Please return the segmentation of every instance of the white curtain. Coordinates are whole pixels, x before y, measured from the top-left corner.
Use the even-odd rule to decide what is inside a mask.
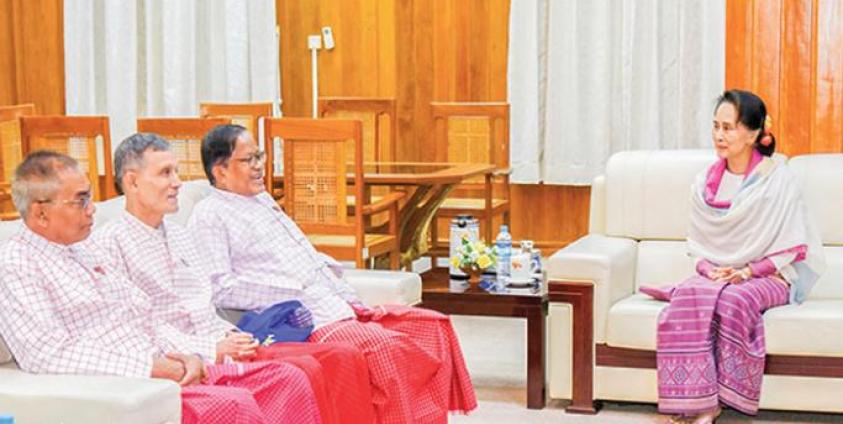
[[[725,0],[512,0],[510,29],[509,96],[512,109],[511,130],[513,182],[587,185],[604,170],[606,160],[612,153],[623,150],[670,148],[695,148],[710,145],[710,125],[715,98],[724,89],[725,17]],[[524,116],[535,111],[538,117]],[[524,29],[535,28],[538,35]]]
[[[110,117],[112,149],[124,138],[135,131],[137,116],[198,116],[198,105],[200,101],[235,102],[279,101],[278,43],[275,32],[275,2],[270,0],[64,0],[66,108],[69,115],[102,114]]]

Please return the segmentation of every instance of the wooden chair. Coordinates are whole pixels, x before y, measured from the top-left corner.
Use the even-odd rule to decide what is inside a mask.
[[[364,204],[363,154],[362,145],[362,126],[360,121],[324,119],[283,118],[266,120],[265,137],[267,141],[279,136],[284,142],[284,205],[286,213],[299,225],[318,250],[342,260],[354,260],[357,267],[362,268],[369,259],[385,254],[389,255],[390,269],[399,268],[398,200],[403,197],[403,193],[394,193],[373,204]],[[383,211],[389,211],[390,219],[387,234],[365,233],[364,217]],[[349,188],[356,199],[353,216],[349,216],[346,196]],[[354,159],[352,168],[348,169],[347,157],[348,139],[354,142]],[[267,151],[268,159],[273,152]],[[354,178],[349,181],[349,174]]]
[[[362,124],[363,150],[363,156],[364,162],[375,162],[394,161],[396,152],[396,102],[393,98],[341,97],[321,97],[318,104],[319,115],[324,118],[334,118],[360,120]],[[366,194],[371,202],[377,202],[392,191],[390,187],[372,187]],[[388,216],[375,216],[366,224],[377,226],[387,222]],[[348,161],[353,162],[353,156],[354,151],[349,141]],[[354,196],[349,196],[348,203],[350,207],[354,205]]]
[[[261,118],[271,118],[273,115],[273,105],[271,102],[263,103],[212,103],[204,102],[200,104],[200,116],[203,118],[224,118],[229,119],[231,123],[243,126],[245,126],[257,141],[260,137],[260,123]]]
[[[78,161],[82,169],[86,170],[92,186],[92,193],[94,200],[101,201],[116,196],[116,191],[113,178],[109,121],[108,117],[104,116],[24,116],[20,118],[21,130],[21,151],[24,156],[33,151],[43,149],[57,151],[72,157]],[[101,139],[101,146],[97,145],[97,138]],[[103,175],[100,175],[100,164],[102,165]]]
[[[22,154],[20,124],[19,117],[36,115],[36,109],[34,104],[24,104],[22,105],[0,106],[0,220],[10,220],[17,219],[18,215],[11,198],[11,183],[15,169],[22,160]]]
[[[320,117],[361,120],[362,126],[363,150],[363,162],[394,161],[396,149],[396,104],[395,99],[387,98],[337,97],[320,97],[318,106]],[[353,149],[348,149],[349,161],[353,160]]]
[[[455,163],[486,163],[495,165],[498,169],[493,173],[482,178],[467,181],[457,187],[443,203],[431,225],[431,254],[434,265],[438,255],[448,255],[448,243],[444,243],[439,240],[438,228],[439,218],[449,219],[458,215],[472,215],[480,221],[480,236],[488,243],[494,243],[493,218],[502,215],[502,222],[508,225],[510,219],[509,182],[509,104],[501,102],[477,103],[447,103],[433,102],[430,107],[435,126],[434,133],[437,161]]]
[[[224,118],[137,118],[137,132],[148,133],[154,133],[170,142],[172,150],[179,161],[179,177],[183,180],[207,179],[201,160],[201,142],[205,135],[216,126],[229,124],[231,120]]]

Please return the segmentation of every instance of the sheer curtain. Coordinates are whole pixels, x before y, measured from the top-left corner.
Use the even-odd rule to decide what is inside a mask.
[[[216,1],[194,0],[135,0],[119,1],[97,0],[65,0],[64,11],[66,109],[68,114],[104,114],[110,117],[113,147],[134,131],[136,118],[144,116],[197,116],[199,101],[235,102],[279,101],[278,44],[275,33],[275,5],[273,0],[224,0]]]
[[[710,145],[710,124],[715,98],[724,88],[725,2],[705,0],[513,0],[512,10],[523,10],[511,15],[510,50],[520,51],[510,55],[509,93],[512,110],[511,126],[513,182],[586,185],[603,170],[607,159],[614,152],[633,149],[694,148]],[[522,75],[531,65],[537,69],[527,71],[534,81]],[[523,117],[535,110],[539,117]],[[535,28],[538,35],[532,34],[523,28]],[[523,13],[533,7],[536,13]],[[516,55],[526,56],[518,62]]]

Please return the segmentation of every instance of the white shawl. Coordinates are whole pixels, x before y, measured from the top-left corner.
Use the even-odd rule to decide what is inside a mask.
[[[800,252],[794,261],[779,268],[779,272],[791,285],[790,302],[802,303],[825,267],[822,245],[818,232],[809,217],[796,180],[785,165],[776,162],[768,157],[763,157],[751,171],[728,206],[724,208],[714,207],[706,203],[706,187],[711,188],[713,178],[722,177],[722,173],[713,177],[717,168],[725,168],[724,160],[715,164],[708,170],[699,175],[692,188],[692,204],[688,240],[689,253],[694,257],[706,259],[720,266],[742,267],[755,260],[787,253]]]

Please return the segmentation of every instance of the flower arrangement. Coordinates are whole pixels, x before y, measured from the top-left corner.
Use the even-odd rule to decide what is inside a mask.
[[[461,238],[461,244],[456,248],[456,253],[451,259],[451,264],[469,275],[481,273],[483,270],[493,266],[497,263],[497,251],[495,247],[488,246],[482,241],[473,242],[469,239],[468,234],[463,234]]]

